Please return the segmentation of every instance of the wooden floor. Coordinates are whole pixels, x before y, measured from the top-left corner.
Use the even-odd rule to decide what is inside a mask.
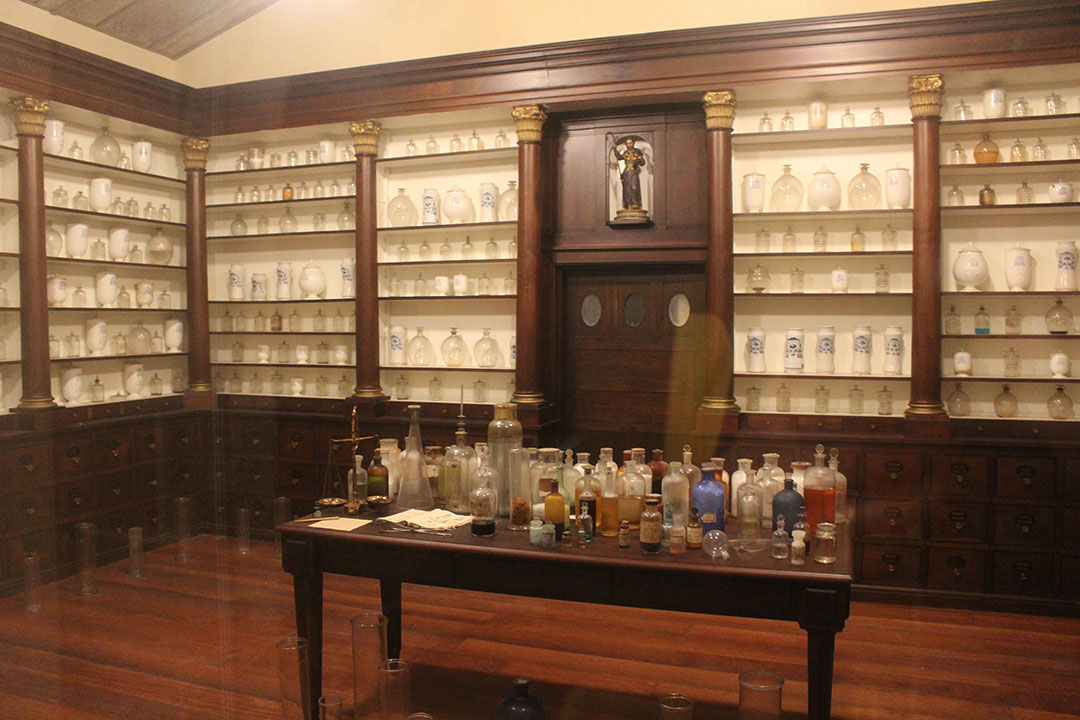
[[[272,720],[280,717],[274,643],[293,631],[291,583],[273,556],[273,544],[256,542],[250,555],[238,555],[233,542],[203,535],[195,540],[196,558],[180,565],[169,546],[147,553],[147,577],[131,579],[120,562],[99,570],[99,594],[79,598],[70,579],[45,587],[43,611],[27,615],[21,595],[0,600],[0,720],[64,719],[201,720],[234,718]],[[658,695],[679,691],[700,702],[694,718],[736,718],[737,674],[751,668],[773,669],[786,679],[783,701],[786,718],[806,715],[805,635],[795,624],[614,608],[405,586],[403,656],[417,666],[414,687],[417,709],[432,711],[438,720],[492,717],[513,676],[531,677],[552,718],[654,718]],[[837,642],[833,717],[849,720],[911,718],[1033,720],[1080,717],[1080,620],[858,603]],[[348,618],[359,611],[378,609],[377,585],[370,581],[330,576],[326,584],[324,689],[351,696]]]

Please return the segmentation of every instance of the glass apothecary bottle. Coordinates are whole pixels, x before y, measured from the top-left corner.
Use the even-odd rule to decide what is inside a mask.
[[[406,355],[409,364],[413,366],[426,366],[431,365],[435,357],[433,346],[428,338],[423,335],[423,327],[417,327],[415,336],[409,342],[406,347]]]
[[[458,333],[457,328],[451,327],[449,336],[442,341],[440,351],[443,362],[449,367],[459,367],[463,365],[468,355],[466,345],[462,338]]]
[[[243,389],[243,383],[242,378],[238,375],[238,371],[234,371],[234,375],[229,380],[228,385],[230,393],[242,393]]]
[[[330,353],[328,344],[324,342],[320,342],[316,347],[316,362],[319,364],[328,364]]]
[[[864,413],[865,401],[865,392],[855,384],[848,392],[848,405],[850,414],[858,415]]]
[[[995,163],[1000,160],[1000,154],[998,145],[985,133],[979,143],[977,143],[974,149],[974,159],[977,164],[986,164]]]
[[[880,294],[888,294],[890,291],[890,272],[882,263],[875,271],[875,293]]]
[[[127,355],[127,339],[126,335],[118,333],[113,338],[110,345],[110,354],[115,355]]]
[[[1044,317],[1048,332],[1052,334],[1066,334],[1071,330],[1073,322],[1073,314],[1063,303],[1062,298],[1057,298],[1054,305],[1048,310]]]
[[[329,395],[329,384],[328,379],[323,375],[321,374],[317,377],[315,387],[317,396],[324,397]]]
[[[957,104],[953,107],[953,120],[959,121],[970,120],[974,118],[973,112],[970,106],[961,98]]]
[[[352,383],[348,379],[347,375],[343,373],[342,376],[338,382],[337,391],[339,397],[348,397],[353,393],[354,387]]]
[[[967,163],[967,159],[966,152],[960,144],[956,143],[948,152],[947,160],[947,164],[952,165],[961,165]]]
[[[850,241],[850,248],[852,252],[864,252],[866,248],[866,237],[857,224],[855,231],[851,234]]]
[[[291,347],[288,342],[282,341],[277,348],[277,362],[287,364],[292,362]]]
[[[826,386],[823,385],[815,390],[815,402],[814,409],[815,413],[820,413],[824,414],[829,412],[830,402],[830,392]]]
[[[1057,385],[1055,391],[1050,397],[1047,402],[1047,407],[1050,418],[1059,420],[1070,419],[1073,414],[1073,401],[1065,391],[1063,385]]]
[[[792,270],[789,276],[790,288],[790,292],[793,294],[802,294],[804,291],[804,287],[805,273],[796,267],[796,268]]]
[[[269,386],[271,395],[281,395],[284,391],[284,385],[282,376],[279,373],[275,372],[271,377]]]
[[[1068,159],[1080,159],[1080,138],[1074,136],[1069,144],[1067,150]]]
[[[813,252],[827,252],[828,248],[828,234],[822,226],[821,226],[813,233]]]
[[[279,220],[279,229],[281,233],[293,233],[297,232],[298,226],[298,220],[292,215],[290,206],[285,208],[285,213]]]
[[[856,125],[856,117],[851,111],[850,107],[847,107],[841,117],[841,128],[854,128]]]
[[[355,229],[355,216],[350,207],[349,203],[343,203],[343,208],[341,212],[339,212],[336,218],[337,224],[339,230],[351,230]]]
[[[429,136],[429,138],[425,146],[425,154],[436,154],[440,152],[440,147],[438,143],[433,136]]]
[[[62,187],[64,186],[59,186],[52,192],[52,206],[65,208],[68,207],[69,201],[69,192]]]
[[[1016,204],[1030,204],[1034,202],[1034,190],[1024,181],[1018,188],[1016,192]]]
[[[992,206],[996,204],[996,191],[988,184],[984,184],[984,187],[979,192],[979,202],[980,206]]]
[[[341,186],[336,179],[332,181],[329,190],[329,197],[337,197],[341,196],[342,191]]]
[[[786,110],[780,121],[780,131],[793,131],[795,128],[795,123],[793,117],[788,110]]]
[[[801,208],[804,191],[803,185],[791,172],[791,165],[784,165],[782,175],[774,182],[771,192],[772,208],[774,212],[796,212]]]
[[[953,185],[951,189],[948,191],[946,201],[947,206],[954,207],[965,206],[965,197],[963,192],[958,185]]]
[[[488,401],[487,394],[487,384],[481,379],[477,379],[473,384],[473,398],[476,403],[485,403]]]
[[[1026,147],[1019,138],[1018,138],[1010,148],[1009,161],[1012,162],[1028,162],[1028,151]]]
[[[263,201],[268,202],[273,202],[277,201],[277,192],[273,184],[269,184],[265,192],[263,197]],[[290,194],[292,193],[292,189],[290,187]],[[283,198],[281,199],[292,199],[290,198]]]
[[[893,393],[887,386],[883,386],[881,390],[877,393],[878,414],[885,416],[893,414]]]
[[[1043,162],[1051,160],[1051,154],[1047,145],[1043,142],[1041,138],[1037,138],[1036,144],[1032,148],[1032,160],[1039,162]]]
[[[78,285],[72,295],[72,307],[81,308],[86,307],[87,301],[87,296],[81,285]]]
[[[1003,357],[1004,367],[1003,375],[1006,377],[1015,378],[1020,376],[1020,368],[1021,358],[1019,352],[1016,351],[1015,348],[1010,346],[1005,352]]]
[[[747,277],[747,291],[760,294],[767,291],[770,285],[771,279],[767,269],[759,265],[755,265],[749,271]]]
[[[882,245],[881,249],[886,252],[895,251],[898,249],[897,232],[891,224],[887,224],[887,227],[882,231],[881,240]]]
[[[121,288],[117,295],[116,304],[117,308],[122,308],[126,309],[131,308],[131,297],[125,286],[121,286]]]
[[[303,321],[302,317],[297,310],[294,309],[288,318],[288,330],[291,332],[303,332]]]
[[[60,359],[60,341],[55,336],[50,334],[48,337],[48,349],[50,359]]]
[[[408,379],[402,374],[394,381],[394,395],[396,400],[409,400],[410,390]]]
[[[1002,385],[1002,391],[995,397],[993,402],[996,415],[1002,418],[1010,418],[1015,416],[1018,410],[1018,399],[1011,393],[1009,384]]]
[[[955,417],[962,417],[970,415],[971,409],[970,398],[963,390],[960,383],[956,383],[953,390],[948,395],[945,401],[948,414]]]
[[[782,383],[776,391],[776,410],[779,412],[790,412],[791,408],[791,390]]]
[[[782,252],[789,253],[793,253],[797,251],[797,237],[793,232],[791,227],[789,226],[782,237]]]
[[[497,341],[491,337],[491,328],[485,328],[482,330],[483,336],[474,346],[473,352],[475,361],[478,367],[488,368],[497,366],[500,354]]]
[[[1015,304],[1007,310],[1005,317],[1005,335],[1018,335],[1022,334],[1023,314]]]
[[[746,402],[746,410],[750,412],[755,412],[760,411],[761,403],[761,390],[755,386],[751,386],[747,391]]]
[[[974,316],[974,332],[978,335],[990,334],[990,315],[984,306],[979,306]]]
[[[149,387],[150,395],[155,396],[159,396],[163,394],[163,382],[156,372],[149,382]]]
[[[473,256],[475,248],[471,241],[470,236],[466,236],[465,242],[461,248],[461,259],[471,259]]]
[[[90,147],[90,158],[93,162],[114,167],[118,166],[121,156],[121,150],[119,142],[109,133],[109,128],[102,128],[101,134],[94,140]]]
[[[884,126],[886,123],[885,115],[879,106],[875,106],[873,111],[870,116],[870,125],[877,127]]]
[[[460,138],[458,134],[454,134],[449,144],[449,151],[453,153],[460,152],[464,151],[465,147],[463,142]]]
[[[409,249],[402,240],[396,251],[396,257],[398,262],[408,262],[410,258],[410,254]]]
[[[1030,104],[1022,97],[1020,97],[1012,103],[1011,110],[1013,117],[1028,117],[1031,113],[1031,109]]]
[[[771,240],[771,233],[764,229],[761,229],[756,233],[755,238],[754,253],[766,253],[770,252]]]
[[[104,402],[105,398],[105,390],[104,386],[101,382],[99,377],[95,377],[94,383],[90,386],[90,397],[92,402],[98,402],[96,403]]]
[[[1052,93],[1045,98],[1046,113],[1050,115],[1067,114],[1067,103],[1063,98],[1055,93]]]
[[[262,394],[264,390],[264,384],[262,379],[256,371],[249,381],[249,389],[252,394]]]
[[[280,312],[275,309],[270,318],[269,328],[273,332],[281,332],[283,329],[283,318]]]
[[[431,401],[442,401],[442,389],[443,385],[438,376],[433,376],[429,382],[428,387],[428,399]]]
[[[849,208],[853,210],[871,210],[878,209],[881,204],[881,188],[880,181],[869,171],[869,163],[860,163],[860,171],[849,183],[848,190]]]
[[[485,258],[491,260],[499,259],[499,247],[492,236],[485,246]]]

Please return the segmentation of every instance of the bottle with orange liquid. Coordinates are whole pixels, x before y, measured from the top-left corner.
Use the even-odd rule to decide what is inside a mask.
[[[807,522],[814,531],[821,522],[835,523],[835,516],[836,485],[834,472],[824,464],[826,458],[824,446],[819,444],[815,449],[815,465],[807,469],[805,475],[805,490],[804,494]]]

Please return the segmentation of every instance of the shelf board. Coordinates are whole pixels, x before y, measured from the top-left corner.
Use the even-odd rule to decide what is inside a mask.
[[[992,376],[973,376],[943,375],[941,379],[944,382],[989,382],[1006,384],[1027,383],[1056,384],[1076,383],[1080,382],[1080,377],[1052,378],[1054,377],[1014,377]]]
[[[1051,160],[1049,161],[1007,162],[984,164],[969,163],[961,165],[941,165],[940,170],[940,175],[943,179],[950,178],[1021,176],[1018,180],[1030,177],[1053,175],[1057,173],[1074,173],[1080,171],[1080,160]]]
[[[79,210],[48,205],[45,207],[47,218],[73,218],[77,220],[100,220],[102,225],[135,224],[149,227],[164,228],[175,228],[182,229],[186,227],[184,223],[145,219],[138,217],[86,210]]]
[[[83,308],[65,307],[50,307],[47,309],[51,312],[86,313],[88,314],[107,313],[129,313],[182,314],[187,312],[187,308],[179,309],[143,308],[138,307],[126,308],[97,308],[87,307]]]
[[[1054,419],[1047,416],[1036,417],[1032,416],[1016,416],[1008,418],[1004,418],[994,415],[979,413],[974,413],[967,415],[951,415],[949,418],[962,421],[967,420],[984,421],[988,420],[993,421],[1021,421],[1034,422],[1075,423],[1080,421],[1080,417],[1069,418],[1065,419]]]
[[[129,182],[133,183],[140,182],[182,191],[186,185],[185,179],[115,167],[86,160],[80,160],[58,155],[43,153],[45,170],[57,168],[64,170],[74,171],[83,176],[89,178],[100,176],[111,176],[125,183]]]
[[[1024,117],[1013,117],[965,120],[966,121],[948,120],[940,122],[940,134],[942,138],[956,138],[963,137],[975,139],[984,133],[1014,134],[1014,131],[1030,135],[1037,130],[1062,130],[1072,133],[1080,123],[1080,114],[1076,113],[1054,115],[1035,115]]]
[[[944,339],[964,339],[1007,340],[1049,340],[1072,339],[1080,339],[1080,335],[1060,334],[1046,334],[1020,334],[1016,335],[998,334],[944,334],[940,337]]]
[[[6,145],[0,144],[0,155],[9,154],[13,156],[18,156],[18,147],[11,147]]]
[[[18,204],[18,199],[12,198],[8,198],[0,197],[0,204],[3,204],[17,206]]]
[[[278,300],[271,299],[263,300],[208,300],[209,304],[214,305],[241,305],[268,306],[282,304],[329,304],[347,302],[355,302],[355,298],[340,298],[328,299],[320,298],[318,299],[300,299]]]
[[[348,195],[340,195],[342,196],[330,197],[297,199],[253,202],[233,203],[207,204],[205,208],[207,212],[215,212],[233,209],[249,209],[263,207],[279,207],[289,205],[302,205],[336,203],[337,204],[354,203],[357,197]]]
[[[380,365],[380,370],[391,371],[439,372],[465,372],[488,373],[514,373],[516,368],[491,368],[469,367],[426,366],[384,365]]]
[[[136,397],[126,396],[115,396],[107,397],[101,402],[85,401],[67,402],[63,402],[57,399],[59,406],[66,409],[73,408],[100,406],[114,404],[150,401],[158,398],[162,398],[172,396],[182,396],[184,393],[170,392],[164,392],[159,395],[151,395],[148,388],[143,389],[147,392]]]
[[[1030,215],[1061,215],[1072,214],[1080,210],[1080,202],[1063,203],[1000,204],[991,206],[968,205],[962,206],[941,206],[942,219],[955,218],[961,218],[984,217],[988,219],[1009,215],[1021,216]]]
[[[494,164],[500,161],[517,161],[518,150],[516,144],[512,147],[418,155],[412,156],[395,156],[376,159],[377,168],[407,169],[419,171],[427,171],[431,169],[452,166],[488,164]]]
[[[22,308],[15,306],[9,306],[5,307],[0,307],[0,312],[19,312]]]
[[[881,209],[875,210],[800,211],[787,213],[781,212],[749,212],[733,213],[734,222],[745,224],[751,224],[755,222],[784,222],[817,221],[834,219],[839,220],[857,220],[890,219],[898,217],[911,217],[914,212],[910,209]]]
[[[8,359],[6,360],[0,360],[0,366],[8,366],[17,365],[21,363],[21,359]]]
[[[296,176],[307,177],[309,173],[313,173],[321,169],[329,169],[333,170],[351,168],[355,168],[355,161],[336,161],[329,163],[321,163],[290,166],[265,167],[257,169],[206,172],[206,178],[208,182],[227,179],[235,181],[245,177],[253,177],[260,181],[265,182],[267,177],[280,175],[289,177]]]
[[[133,268],[155,270],[177,271],[181,273],[186,273],[186,266],[163,265],[151,263],[137,263],[106,260],[96,260],[84,258],[69,258],[54,256],[47,256],[47,262],[56,264],[79,265],[94,266],[104,268]]]
[[[339,332],[333,331],[209,331],[209,335],[234,336],[232,335],[242,336],[246,335],[263,337],[270,336],[276,337],[281,336],[299,335],[308,336],[354,336],[356,331],[343,331]]]
[[[107,361],[154,358],[180,357],[184,357],[189,354],[185,351],[171,352],[156,353],[114,355],[103,355],[99,356],[87,355],[76,357],[50,358],[50,362],[55,363],[67,363],[76,361],[80,362],[93,361]]]
[[[983,297],[1065,297],[1080,296],[1080,291],[1066,291],[1045,290],[1041,291],[943,291],[942,296],[974,297],[972,298]]]
[[[786,293],[770,292],[765,293],[743,292],[735,292],[733,297],[740,298],[789,298],[796,297],[819,298],[847,298],[851,297],[884,299],[891,298],[912,298],[912,292],[892,292],[888,293],[856,292],[841,293],[823,292]]]
[[[207,242],[214,242],[241,241],[276,239],[313,239],[330,238],[344,235],[355,236],[355,230],[338,230],[334,231],[312,231],[292,233],[278,233],[252,234],[237,236],[230,235],[220,236],[207,236]]]
[[[767,252],[763,253],[753,252],[735,252],[733,257],[740,258],[830,258],[835,257],[858,258],[863,257],[872,258],[895,257],[910,257],[913,252],[909,250],[899,250],[895,251],[836,251],[814,252]]]
[[[854,374],[834,373],[830,374],[808,373],[784,373],[768,372],[764,373],[734,372],[734,378],[759,378],[792,379],[831,380],[861,380],[906,382],[910,380],[910,375]]]
[[[508,264],[516,264],[517,258],[495,259],[484,259],[448,260],[406,261],[398,261],[378,262],[378,267],[400,267],[423,266],[458,265]]]
[[[732,143],[734,147],[785,144],[842,143],[862,143],[867,144],[912,137],[913,127],[910,123],[879,126],[865,126],[850,128],[828,128],[820,130],[802,130],[738,133],[732,134]],[[773,118],[775,124],[779,124],[779,118]]]
[[[499,295],[490,294],[488,295],[468,295],[460,296],[456,295],[444,296],[435,295],[419,296],[378,296],[379,301],[459,301],[468,300],[516,299],[517,294]]]
[[[518,221],[499,221],[495,222],[452,223],[448,224],[423,225],[404,227],[377,227],[377,232],[381,234],[391,234],[406,233],[410,234],[427,233],[468,232],[489,229],[493,230],[512,227],[516,228]]]
[[[210,362],[211,366],[218,367],[230,366],[237,367],[283,367],[306,368],[353,368],[356,366],[352,363],[339,364],[331,363],[320,363],[312,362],[308,363],[252,362]]]

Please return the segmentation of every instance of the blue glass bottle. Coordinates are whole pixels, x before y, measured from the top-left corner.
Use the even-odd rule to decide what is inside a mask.
[[[723,531],[725,527],[725,518],[726,498],[724,485],[716,479],[716,471],[711,465],[702,469],[702,479],[691,488],[691,505],[699,510],[703,534],[713,530]]]
[[[804,498],[794,488],[793,475],[789,472],[785,476],[784,488],[774,496],[772,505],[773,513],[773,531],[777,529],[777,518],[781,516],[785,518],[785,530],[790,534],[794,520],[804,506]]]

